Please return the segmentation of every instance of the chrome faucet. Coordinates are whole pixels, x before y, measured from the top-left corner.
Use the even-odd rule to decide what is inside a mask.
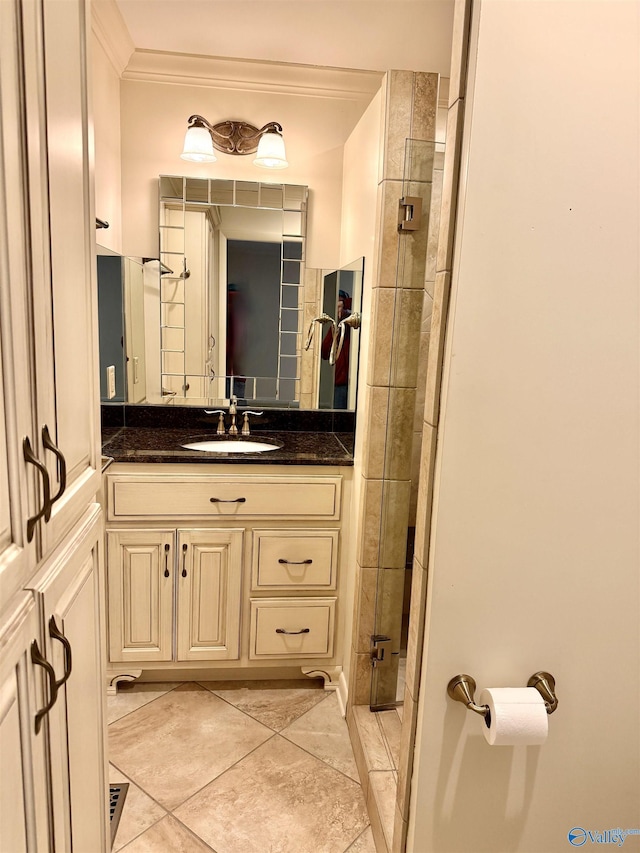
[[[234,436],[238,434],[238,430],[236,425],[237,405],[237,399],[236,395],[232,395],[230,399],[229,412],[231,419],[231,423],[229,429],[229,434]]]
[[[229,429],[229,435],[238,435],[238,430],[236,425],[237,405],[237,397],[233,394],[230,399],[230,403],[228,411],[231,417],[231,423]],[[219,414],[218,424],[216,432],[217,435],[225,435],[225,424],[224,419],[225,411],[221,409],[216,410],[205,410],[205,414]]]

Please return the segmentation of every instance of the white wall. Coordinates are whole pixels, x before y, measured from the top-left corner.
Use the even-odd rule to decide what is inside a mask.
[[[566,833],[575,825],[591,831],[640,827],[639,707],[639,523],[638,206],[639,4],[619,2],[530,2],[526,0],[481,0],[473,5],[479,32],[475,81],[468,92],[463,155],[463,196],[458,219],[431,546],[426,638],[411,805],[408,851],[420,853],[571,850]],[[549,740],[541,747],[489,747],[481,735],[481,719],[446,697],[446,684],[457,672],[471,673],[479,686],[522,686],[537,669],[547,669],[556,677],[559,708],[549,719]],[[627,839],[623,849],[637,849],[638,837]]]
[[[93,114],[95,145],[95,198],[96,216],[109,222],[109,228],[97,231],[96,236],[98,244],[117,252],[121,252],[122,245],[121,197],[120,106],[120,81],[119,76],[94,33],[91,45],[91,93],[93,105]]]
[[[119,0],[119,6],[138,48],[225,57],[236,56],[258,60],[345,68],[382,70],[398,68],[448,73],[453,0],[293,0],[245,0],[227,3],[216,0],[191,4],[183,0],[165,0],[152,6],[143,0]]]
[[[215,177],[278,183],[306,184],[310,186],[310,211],[308,225],[308,266],[322,268],[337,267],[340,253],[340,224],[343,145],[363,111],[362,105],[354,100],[291,94],[124,80],[121,86],[121,106],[123,181],[122,190],[123,244],[124,254],[156,256],[158,251],[157,181],[159,174],[181,174],[200,177]],[[279,121],[283,127],[290,167],[281,171],[262,169],[252,164],[252,157],[221,155],[216,163],[207,165],[191,164],[180,159],[187,119],[193,113],[202,114],[213,123],[231,118],[246,120],[259,127],[270,121]]]

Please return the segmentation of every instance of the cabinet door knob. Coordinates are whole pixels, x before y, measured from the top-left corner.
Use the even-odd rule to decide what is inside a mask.
[[[167,578],[170,576],[168,565],[168,559],[170,548],[170,544],[165,544],[164,548],[165,554],[165,560],[164,577]]]
[[[35,527],[39,519],[43,517],[46,523],[51,517],[50,481],[48,472],[45,465],[36,457],[32,449],[29,437],[23,437],[23,456],[26,462],[35,466],[42,476],[43,502],[42,508],[33,516],[27,520],[27,541],[31,542],[33,538]]]
[[[57,640],[63,645],[65,657],[65,666],[64,675],[61,679],[56,681],[56,690],[66,683],[70,676],[72,671],[72,655],[71,644],[64,634],[58,629],[55,616],[51,615],[49,622],[49,633],[50,637]]]
[[[48,713],[56,702],[58,691],[55,672],[52,666],[41,654],[36,639],[31,643],[31,658],[33,663],[44,668],[47,674],[49,683],[49,700],[45,706],[38,711],[35,716],[35,734],[39,733],[44,716]]]
[[[55,444],[51,438],[48,427],[46,424],[42,428],[42,442],[44,447],[54,453],[58,461],[59,467],[59,488],[56,494],[50,498],[50,506],[58,500],[63,494],[66,488],[67,467],[65,458],[62,452]]]
[[[188,547],[186,543],[182,547],[182,570],[181,574],[183,578],[187,577],[186,562],[186,556]]]

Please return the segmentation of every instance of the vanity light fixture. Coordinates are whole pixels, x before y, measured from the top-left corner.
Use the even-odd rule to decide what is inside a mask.
[[[288,166],[282,134],[282,126],[276,122],[269,122],[260,129],[246,122],[231,120],[212,125],[203,117],[197,114],[189,117],[181,159],[200,163],[207,162],[212,163],[217,160],[214,149],[227,154],[240,155],[256,154],[253,164],[267,168],[283,169]]]

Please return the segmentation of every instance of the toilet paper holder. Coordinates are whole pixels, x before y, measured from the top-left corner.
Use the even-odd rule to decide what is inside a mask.
[[[490,708],[486,705],[479,705],[475,703],[475,697],[476,683],[474,678],[467,674],[460,674],[453,677],[449,682],[447,688],[448,695],[453,699],[464,704],[467,708],[484,717],[488,714]],[[538,671],[529,678],[526,686],[535,688],[543,698],[547,714],[553,713],[557,708],[558,700],[555,694],[555,679],[550,673],[543,671]]]

